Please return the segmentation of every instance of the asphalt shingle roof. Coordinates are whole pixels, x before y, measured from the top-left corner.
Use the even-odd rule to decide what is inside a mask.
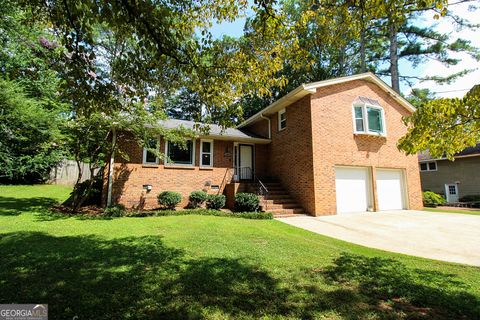
[[[262,139],[269,140],[265,138],[254,134],[248,131],[240,129],[234,128],[224,128],[218,125],[214,124],[206,124],[192,121],[173,119],[159,121],[161,125],[168,129],[173,129],[178,128],[182,126],[186,129],[190,129],[199,132],[201,131],[197,128],[206,126],[209,128],[209,132],[208,136],[220,136],[236,138],[243,139]]]

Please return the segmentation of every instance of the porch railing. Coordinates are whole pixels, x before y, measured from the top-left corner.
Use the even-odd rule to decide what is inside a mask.
[[[262,206],[265,211],[267,209],[268,201],[267,202],[268,194],[268,190],[264,183],[260,180],[251,167],[241,167],[237,168],[234,168],[234,174],[232,179],[235,181],[245,180],[249,180],[253,182],[255,190],[255,194],[263,197],[263,204]]]

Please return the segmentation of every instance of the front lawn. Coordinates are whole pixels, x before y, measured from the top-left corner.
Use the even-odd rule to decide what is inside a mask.
[[[453,209],[431,208],[424,208],[424,211],[434,212],[447,213],[456,213],[463,214],[476,215],[480,215],[480,210],[459,209],[451,208]]]
[[[69,189],[56,186],[0,186],[0,303],[48,303],[50,319],[123,319],[228,319],[233,318],[264,319],[474,319],[480,317],[480,268],[416,258],[362,247],[315,234],[272,220],[253,220],[208,216],[181,216],[130,218],[117,218],[109,220],[67,218],[47,213],[45,207],[68,196]]]

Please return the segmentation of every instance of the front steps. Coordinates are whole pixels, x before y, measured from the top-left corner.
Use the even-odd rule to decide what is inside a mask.
[[[266,198],[264,196],[260,196],[260,208],[262,211],[271,212],[275,218],[280,218],[296,216],[304,213],[303,208],[292,198],[287,190],[278,182],[265,182],[263,183],[268,190],[268,194]],[[258,190],[256,190],[257,184],[250,182],[241,182],[235,192],[244,192],[257,193]]]
[[[260,198],[260,203],[262,211],[270,212],[277,218],[289,217],[294,216],[300,214],[304,214],[304,210],[290,195],[283,187],[280,182],[268,182],[263,184],[268,190],[268,194],[266,200],[262,195]]]

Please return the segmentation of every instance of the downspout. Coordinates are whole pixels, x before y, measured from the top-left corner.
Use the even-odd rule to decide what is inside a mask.
[[[268,139],[271,139],[271,119],[268,117],[266,117],[262,114],[260,114],[260,118],[261,118],[268,121]]]
[[[112,196],[113,176],[113,169],[115,152],[116,138],[116,131],[114,127],[112,130],[112,152],[110,158],[109,169],[108,176],[108,180],[107,201],[107,207],[110,207],[112,203]]]

